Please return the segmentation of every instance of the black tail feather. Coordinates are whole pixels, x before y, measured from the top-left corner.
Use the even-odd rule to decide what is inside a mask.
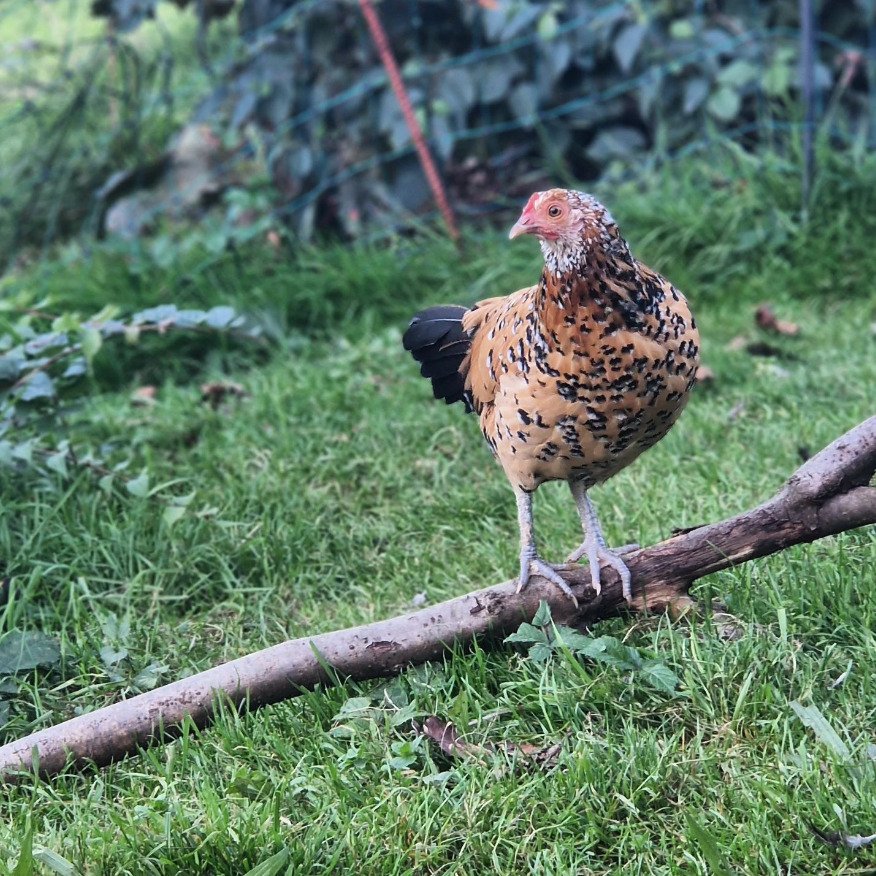
[[[422,311],[413,318],[403,337],[403,345],[421,365],[421,375],[431,379],[435,399],[444,399],[447,404],[462,400],[467,411],[472,411],[471,396],[465,389],[465,376],[460,370],[470,348],[471,340],[462,327],[462,318],[468,309],[461,306],[437,306]]]

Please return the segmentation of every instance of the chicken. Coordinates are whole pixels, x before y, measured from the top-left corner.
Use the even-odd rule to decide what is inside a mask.
[[[545,263],[539,283],[504,297],[486,299],[470,309],[458,306],[431,307],[414,316],[402,342],[420,364],[422,375],[431,379],[435,397],[463,404],[478,414],[483,435],[510,482],[516,496],[520,537],[519,592],[534,573],[551,581],[574,600],[572,592],[555,567],[542,560],[537,551],[532,515],[533,492],[545,481],[567,480],[582,522],[584,540],[566,562],[576,562],[586,555],[595,594],[601,591],[601,563],[614,568],[621,578],[624,597],[631,601],[631,574],[621,555],[632,547],[609,550],[588,491],[621,470],[665,435],[681,413],[695,380],[699,353],[698,329],[684,296],[665,279],[634,258],[608,210],[593,197],[578,191],[554,189],[533,194],[508,236],[512,239],[528,233],[539,239]]]

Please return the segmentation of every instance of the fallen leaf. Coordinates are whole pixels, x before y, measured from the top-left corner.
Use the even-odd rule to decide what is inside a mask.
[[[522,755],[540,768],[545,769],[555,764],[562,750],[562,743],[558,742],[547,747],[526,743],[503,742],[498,744],[485,743],[480,745],[463,741],[453,723],[433,715],[426,718],[422,725],[415,723],[414,727],[426,737],[438,745],[442,752],[451,757],[476,758],[500,752],[512,755]]]
[[[157,387],[150,385],[146,385],[138,388],[131,394],[131,405],[144,407],[156,404]]]
[[[780,379],[786,379],[791,376],[791,372],[787,369],[774,363],[770,365],[770,371],[773,377]]]
[[[755,315],[755,320],[757,325],[765,330],[775,333],[790,336],[794,336],[800,334],[800,328],[797,324],[779,319],[769,304],[762,304],[757,309]]]
[[[753,341],[745,345],[745,351],[753,356],[768,357],[781,356],[784,351],[780,348],[774,345],[760,341]]]
[[[460,738],[458,731],[452,723],[433,715],[426,718],[421,727],[421,731],[424,736],[437,744],[441,751],[452,757],[474,757],[493,753],[496,749],[490,745],[481,746],[466,742]]]
[[[697,370],[696,375],[696,382],[699,384],[708,383],[713,381],[715,377],[714,371],[706,366],[700,365]]]
[[[849,661],[847,668],[834,680],[828,685],[829,689],[833,690],[843,685],[849,676],[853,667],[852,661]]]
[[[727,420],[731,423],[736,421],[745,411],[745,406],[744,402],[737,402],[728,413]]]
[[[735,642],[742,638],[745,634],[745,628],[742,622],[728,611],[725,606],[713,603],[712,612],[712,620],[719,638],[723,641],[728,642]]]
[[[427,593],[423,591],[416,593],[411,600],[411,605],[414,607],[421,607],[427,603],[428,599]]]
[[[849,849],[855,849],[867,846],[876,842],[876,833],[867,836],[846,834],[841,832],[831,832],[823,831],[809,823],[809,828],[813,834],[826,844],[832,846],[843,846]]]
[[[207,383],[201,385],[201,400],[207,403],[216,411],[226,398],[233,397],[240,399],[248,398],[249,394],[241,384],[229,381],[216,381]]]
[[[747,336],[742,335],[738,335],[729,341],[725,348],[729,351],[738,351],[743,350],[748,342]]]

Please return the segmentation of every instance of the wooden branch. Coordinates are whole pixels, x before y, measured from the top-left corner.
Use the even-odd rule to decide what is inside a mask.
[[[103,765],[137,751],[140,747],[173,737],[187,718],[202,728],[213,720],[220,697],[243,709],[256,708],[295,696],[308,689],[347,678],[362,680],[394,674],[408,666],[436,659],[455,645],[470,643],[474,637],[496,641],[532,618],[541,599],[549,601],[555,621],[577,627],[613,615],[623,608],[620,580],[607,568],[601,595],[594,599],[586,566],[566,567],[563,573],[579,600],[579,609],[545,580],[536,577],[522,594],[516,594],[513,580],[385,621],[289,641],[38,732],[0,748],[0,775],[9,782],[33,772],[34,767],[48,777],[69,766]],[[638,607],[658,611],[685,594],[693,581],[707,574],[799,544],[876,522],[876,488],[870,484],[876,470],[876,415],[843,435],[797,470],[772,499],[748,512],[684,533],[625,557],[633,576],[634,598]]]

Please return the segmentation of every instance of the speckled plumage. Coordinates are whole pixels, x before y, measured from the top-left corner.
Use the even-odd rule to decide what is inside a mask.
[[[436,308],[416,316],[404,343],[423,364],[423,374],[443,355],[445,394],[433,382],[437,396],[463,398],[479,415],[482,432],[515,490],[529,495],[545,480],[567,480],[577,495],[617,473],[666,434],[683,409],[695,379],[699,350],[698,329],[685,299],[669,282],[634,258],[607,210],[588,194],[556,189],[533,195],[511,234],[534,233],[539,237],[546,263],[539,283],[506,296],[482,301],[466,312],[452,311],[461,324],[442,334],[438,325],[427,348],[410,341],[417,325],[421,336]]]

